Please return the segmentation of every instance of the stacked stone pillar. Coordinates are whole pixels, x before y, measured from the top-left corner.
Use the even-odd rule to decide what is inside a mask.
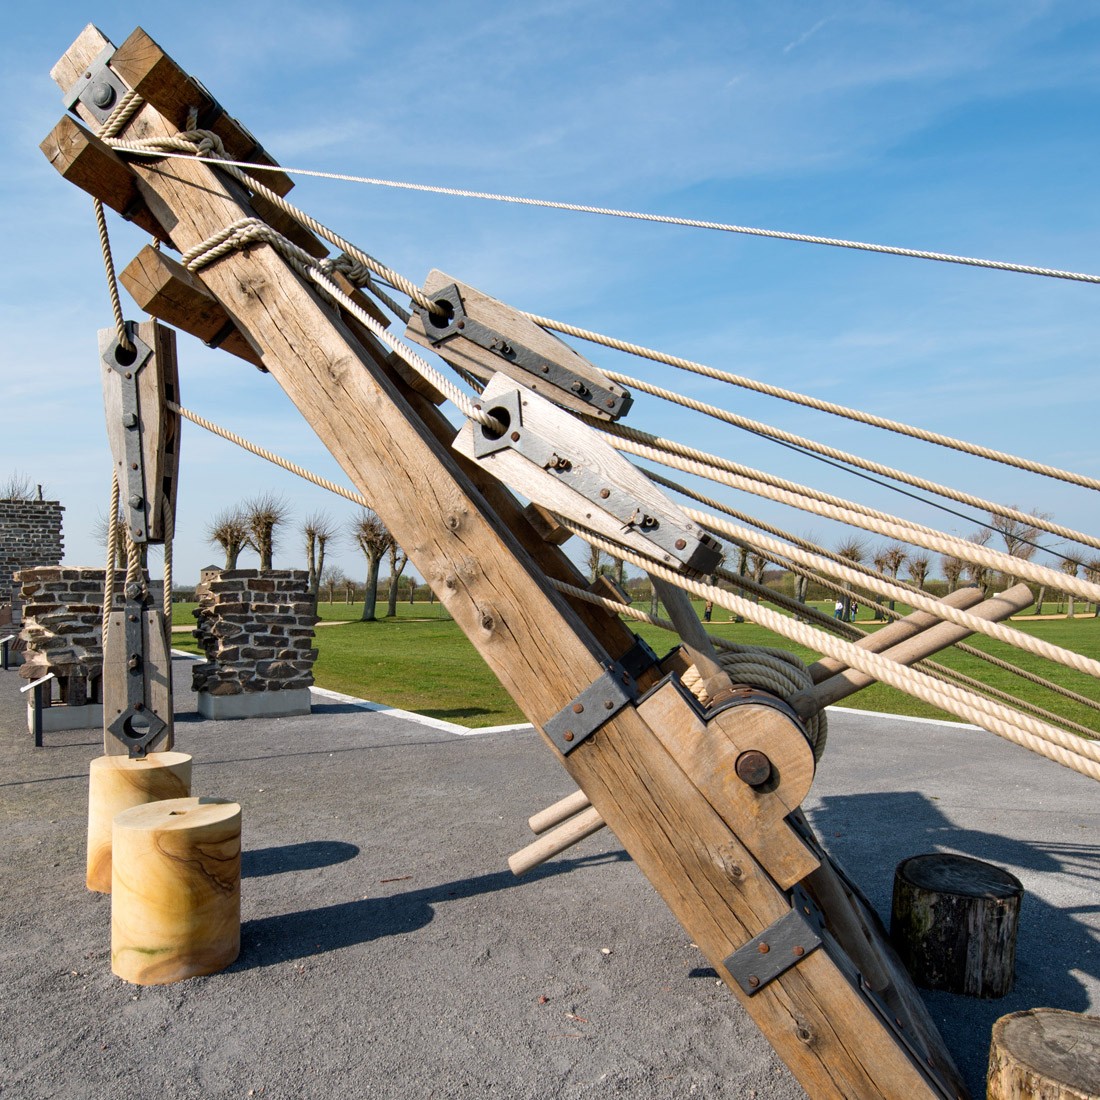
[[[307,571],[242,569],[222,571],[199,589],[199,606],[194,613],[198,621],[195,634],[207,660],[194,665],[192,685],[198,696],[198,712],[211,719],[309,714],[313,664],[318,654],[311,644],[317,619],[315,601],[309,590]]]

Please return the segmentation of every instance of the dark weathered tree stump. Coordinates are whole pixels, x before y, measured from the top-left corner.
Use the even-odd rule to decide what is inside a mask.
[[[994,998],[1006,995],[1013,986],[1017,927],[1023,887],[1013,874],[983,862],[954,854],[934,853],[907,858],[898,865],[894,878],[891,936],[903,962],[919,986],[985,998]]]
[[[987,1100],[1021,1100],[1040,1097],[1044,1100],[1100,1100],[1100,1018],[1056,1009],[1041,1008],[1002,1016],[993,1027],[988,1077]]]

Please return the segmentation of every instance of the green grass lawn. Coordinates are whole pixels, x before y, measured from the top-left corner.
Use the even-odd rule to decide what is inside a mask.
[[[362,605],[320,604],[320,618],[326,622],[353,621],[318,628],[315,643],[320,653],[314,675],[318,686],[475,727],[522,721],[524,717],[475,649],[438,603],[422,602],[412,605],[398,603],[398,617],[369,623],[357,621]],[[1100,733],[1100,714],[963,653],[948,650],[933,659],[993,686],[1059,713]],[[1074,619],[1018,620],[1014,625],[1044,640],[1100,659],[1100,620],[1083,614]],[[1100,697],[1095,679],[986,638],[979,637],[969,643],[1093,699]],[[848,698],[842,705],[888,713],[958,720],[893,688],[876,684]],[[809,663],[818,656],[752,623],[732,623],[725,609],[716,609],[710,632],[741,643],[786,648]],[[648,625],[630,622],[629,626],[662,655],[675,645],[675,636]],[[192,604],[175,604],[173,624],[193,625]],[[176,633],[174,647],[196,652],[191,635]],[[859,622],[871,617],[861,608]],[[818,605],[831,614],[832,604]],[[384,616],[384,603],[377,610]]]

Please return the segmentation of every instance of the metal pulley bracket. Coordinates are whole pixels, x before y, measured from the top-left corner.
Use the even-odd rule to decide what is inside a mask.
[[[822,944],[823,917],[817,907],[804,891],[797,887],[792,890],[791,910],[726,958],[723,964],[745,994],[752,996],[764,989],[768,984],[807,957]]]
[[[614,541],[621,542],[690,576],[713,573],[721,559],[720,545],[647,478],[616,451],[596,431],[533,392],[517,390],[507,375],[495,375],[482,394],[481,407],[504,427],[498,432],[472,420],[460,432],[453,447],[503,482],[536,503]]]
[[[563,407],[598,419],[615,420],[625,415],[633,402],[629,392],[609,379],[577,351],[515,309],[443,273],[433,269],[425,283],[424,292],[439,307],[436,311],[417,305],[405,335],[432,349],[449,363],[486,381],[499,371]]]
[[[129,89],[109,67],[109,63],[116,51],[113,44],[108,44],[67,91],[62,99],[67,110],[73,111],[79,102],[101,123],[105,122]]]
[[[543,730],[563,755],[569,754],[608,721],[638,697],[637,684],[618,662],[608,662],[604,673],[561,710],[542,725]]]
[[[142,443],[142,427],[138,375],[152,356],[152,350],[137,334],[135,324],[126,322],[127,333],[134,346],[134,352],[128,352],[116,337],[101,353],[102,362],[119,376],[123,432],[125,477],[121,502],[130,536],[135,543],[148,542],[149,513],[147,483]]]
[[[148,639],[145,634],[158,619],[148,614],[152,607],[143,584],[127,584],[122,620],[125,643],[125,707],[107,725],[107,731],[125,746],[131,756],[144,755],[147,748],[161,737],[168,728],[167,722],[154,711],[148,681],[148,672],[150,667]]]

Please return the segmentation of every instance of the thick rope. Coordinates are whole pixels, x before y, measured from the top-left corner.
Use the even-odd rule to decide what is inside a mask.
[[[527,206],[593,214],[656,223],[864,251],[1088,283],[1100,283],[1100,275],[1073,272],[1052,268],[963,256],[949,253],[908,248],[710,221],[487,192],[461,189],[291,167],[266,165],[240,160],[233,160],[220,154],[211,162],[227,168],[246,169],[250,172],[279,171],[285,174],[327,179],[451,196],[487,200]],[[128,151],[149,153],[147,149],[136,148]]]
[[[162,605],[166,637],[170,640],[172,619],[173,565],[174,512],[166,495],[162,503],[163,553],[163,594]]]
[[[903,519],[742,466],[729,460],[622,425],[609,423],[599,429],[616,449],[822,516],[1003,572],[1007,574],[1057,588],[1091,601],[1100,599],[1100,585],[967,541]]]
[[[117,471],[113,471],[108,516],[107,558],[105,571],[101,631],[102,646],[105,650],[110,618],[114,601],[115,575],[119,531],[117,519],[120,502],[120,488]]]
[[[127,330],[123,314],[103,204],[99,199],[93,199],[93,205],[104,265],[107,284],[119,345],[127,351],[133,351],[135,347]]]
[[[866,470],[964,504],[1023,523],[1100,550],[1100,537],[1095,536],[1056,524],[1041,516],[1033,515],[903,471],[780,429],[618,372],[603,370],[604,375],[612,381],[692,410],[759,435],[792,445],[855,467]]]
[[[1089,742],[957,687],[939,683],[927,675],[817,630],[780,613],[752,603],[722,589],[691,580],[625,546],[614,544],[562,517],[561,522],[590,543],[646,571],[681,587],[693,595],[748,617],[770,630],[815,651],[842,661],[847,665],[970,722],[975,722],[998,735],[1100,781],[1100,742]]]
[[[668,365],[776,398],[993,461],[1088,488],[1100,489],[1100,479],[1061,469],[942,434],[934,432],[735,374],[531,313],[523,312],[525,316],[542,327],[630,354]]]

